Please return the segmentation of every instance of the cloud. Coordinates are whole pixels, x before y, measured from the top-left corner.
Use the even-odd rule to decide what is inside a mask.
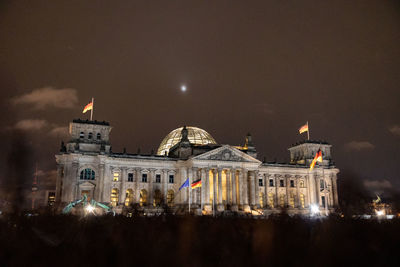
[[[371,150],[375,148],[375,146],[371,143],[367,141],[352,141],[344,145],[347,150],[357,151],[364,150]]]
[[[49,131],[49,135],[53,137],[64,137],[68,136],[68,127],[62,127],[64,126],[58,127],[59,126],[54,126],[54,128],[53,128]]]
[[[47,121],[46,120],[38,119],[26,119],[24,120],[18,121],[12,128],[20,130],[26,130],[24,131],[34,130],[38,130],[42,129],[48,125]]]
[[[76,89],[68,88],[60,89],[56,89],[52,87],[46,87],[42,88],[36,89],[29,93],[13,98],[11,101],[14,105],[21,104],[28,104],[33,105],[33,109],[43,109],[47,107],[66,108],[71,108],[75,107],[78,102],[77,92]]]
[[[398,125],[393,125],[393,126],[389,128],[389,130],[392,134],[400,136],[400,126]]]

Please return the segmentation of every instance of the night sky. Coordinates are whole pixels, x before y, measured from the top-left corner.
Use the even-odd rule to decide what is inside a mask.
[[[327,140],[333,147],[333,156],[337,166],[341,170],[340,179],[360,178],[371,192],[380,192],[400,188],[400,5],[398,1],[135,1],[47,1],[3,1],[0,5],[0,42],[1,152],[0,179],[8,175],[9,153],[18,142],[25,142],[28,150],[21,158],[28,160],[33,174],[35,162],[43,176],[54,174],[55,166],[54,154],[58,152],[61,140],[67,141],[65,134],[69,122],[75,118],[89,118],[88,114],[82,114],[83,107],[94,97],[95,101],[94,119],[109,121],[113,127],[111,141],[114,152],[121,152],[125,146],[128,152],[136,153],[139,147],[144,154],[157,149],[162,139],[172,130],[184,125],[196,126],[205,129],[221,144],[243,145],[245,134],[251,133],[261,160],[265,157],[269,161],[288,162],[290,145],[307,137],[298,133],[298,128],[309,120],[312,140]],[[179,90],[182,85],[188,86],[186,93]]]

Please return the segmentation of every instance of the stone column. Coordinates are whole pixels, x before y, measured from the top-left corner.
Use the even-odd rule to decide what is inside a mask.
[[[268,174],[264,174],[264,179],[265,183],[264,187],[265,191],[265,199],[264,208],[268,208],[269,207],[268,198],[269,200],[268,196],[269,182],[269,176]]]
[[[155,175],[155,169],[150,169],[148,180],[149,188],[149,193],[148,191],[149,196],[148,198],[149,200],[148,205],[152,207],[153,207],[154,197],[153,182]]]
[[[198,203],[197,199],[198,193],[199,188],[191,189],[191,186],[189,190],[192,190],[192,200],[193,208],[195,208],[196,207]],[[197,180],[197,168],[190,168],[191,178],[190,184]]]
[[[276,208],[280,207],[278,192],[279,192],[278,187],[280,178],[278,174],[277,176],[275,173],[274,177],[275,193],[275,199],[274,208]]]
[[[205,198],[204,203],[207,207],[208,206],[210,205],[210,182],[209,171],[210,171],[207,167],[205,170],[204,168],[205,174]]]
[[[167,205],[167,201],[168,187],[168,170],[164,170],[166,169],[162,170],[162,178],[161,176],[163,187],[162,187],[163,189],[163,200],[165,205]]]
[[[135,171],[134,189],[134,195],[135,203],[139,203],[140,201],[140,196],[139,183],[141,180],[141,170],[140,168],[136,168]]]
[[[300,178],[296,175],[295,178],[296,188],[297,198],[295,203],[295,207],[299,209],[301,208],[300,198],[300,194],[299,183]]]
[[[243,182],[244,178],[243,170],[241,169],[239,169],[238,172],[239,185],[238,192],[239,199],[238,200],[239,208],[243,210],[244,208],[244,185],[245,183]]]
[[[320,176],[316,175],[314,177],[314,185],[316,198],[316,202],[319,208],[320,206],[320,192],[319,177]]]
[[[243,170],[243,210],[250,212],[251,210],[249,204],[249,196],[250,190],[248,185],[249,183],[248,170],[244,169]]]
[[[226,198],[226,202],[227,204],[231,204],[231,174],[230,170],[226,170]]]
[[[219,168],[218,171],[218,210],[221,211],[224,209],[222,198],[222,191],[223,193],[222,186],[222,169]]]
[[[206,193],[207,187],[206,180],[206,176],[204,168],[203,167],[200,171],[201,185],[202,185],[200,189],[201,193],[201,197],[200,201],[201,209],[203,209],[206,202]]]
[[[127,169],[128,168],[125,167],[121,168],[121,175],[119,183],[120,184],[119,193],[120,191],[119,204],[124,205],[124,204],[126,197],[126,191],[125,185],[127,178]]]
[[[289,188],[290,184],[290,176],[286,175],[285,176],[286,193],[286,207],[291,207],[289,206],[290,192]]]
[[[332,178],[332,191],[334,202],[335,207],[338,207],[339,206],[338,199],[337,181],[337,176],[335,173],[334,176]]]
[[[237,200],[237,196],[236,175],[236,171],[235,169],[231,169],[230,171],[231,175],[232,189],[232,203],[231,210],[236,211],[238,210]]]
[[[254,198],[255,204],[254,202],[255,207],[260,208],[260,203],[259,194],[260,190],[259,183],[259,174],[258,176],[259,172],[258,171],[254,171],[255,183]]]
[[[99,173],[97,177],[96,178],[97,182],[96,183],[96,188],[97,194],[94,195],[96,201],[101,202],[105,202],[104,198],[103,200],[104,181],[104,174],[105,168],[104,164],[100,164],[99,167]]]
[[[181,204],[186,205],[184,206],[188,205],[188,188],[183,188],[182,190],[181,188],[180,194],[181,200]],[[180,186],[185,182],[188,177],[186,167],[185,169],[184,167],[180,169],[181,179]]]
[[[73,178],[71,186],[72,186],[71,194],[72,196],[70,201],[74,201],[78,199],[81,199],[81,197],[79,194],[79,176],[78,172],[79,168],[79,163],[77,162],[73,162],[71,168],[71,173]]]
[[[213,209],[216,209],[217,203],[218,205],[217,194],[217,170],[215,169],[212,170],[213,174],[213,205],[214,203]]]
[[[255,200],[255,176],[253,171],[249,171],[249,179],[250,191],[249,193],[250,197],[250,202],[251,208],[255,208],[256,205]]]

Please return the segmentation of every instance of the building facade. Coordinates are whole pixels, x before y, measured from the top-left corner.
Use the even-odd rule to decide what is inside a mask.
[[[198,214],[210,214],[214,212],[249,212],[266,215],[279,212],[285,209],[288,213],[309,215],[312,205],[322,214],[333,212],[338,203],[337,180],[338,171],[331,159],[331,145],[323,142],[309,141],[298,143],[289,148],[291,162],[286,164],[262,162],[257,159],[257,152],[250,135],[246,135],[246,140],[243,146],[220,145],[205,131],[195,127],[184,127],[174,130],[164,138],[156,154],[152,155],[143,155],[139,152],[134,154],[112,152],[109,136],[112,127],[106,122],[74,120],[69,127],[70,139],[66,144],[62,143],[60,153],[56,155],[57,168],[56,195],[57,202],[64,204],[80,199],[84,193],[99,202],[106,203],[118,211],[135,204],[150,212],[167,206],[173,209],[188,210],[190,205],[191,210]],[[323,154],[323,161],[310,171],[309,166],[319,148]],[[190,182],[201,180],[202,186],[194,189],[187,188],[179,189],[188,177]]]

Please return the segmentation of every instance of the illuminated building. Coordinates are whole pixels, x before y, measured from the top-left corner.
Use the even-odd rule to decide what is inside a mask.
[[[284,209],[290,214],[310,214],[310,208],[315,205],[319,213],[324,215],[332,212],[338,204],[337,181],[338,170],[331,161],[331,147],[328,143],[312,141],[304,141],[289,148],[291,161],[287,164],[262,162],[257,159],[257,153],[251,135],[247,135],[243,146],[219,145],[210,134],[200,128],[192,127],[182,127],[174,130],[163,139],[156,155],[118,153],[112,152],[109,136],[112,127],[106,122],[74,120],[69,127],[70,140],[61,147],[60,153],[56,155],[58,174],[56,189],[56,201],[66,203],[79,199],[84,193],[99,202],[114,206],[116,211],[121,211],[123,207],[137,204],[150,213],[167,205],[173,209],[188,210],[189,196],[192,210],[198,214],[210,214],[214,211],[253,212],[266,215],[279,212]],[[179,189],[187,178],[192,182],[201,178],[202,187],[192,190],[190,195],[187,187],[179,191]],[[308,167],[319,148],[322,152],[324,160],[310,172]]]

